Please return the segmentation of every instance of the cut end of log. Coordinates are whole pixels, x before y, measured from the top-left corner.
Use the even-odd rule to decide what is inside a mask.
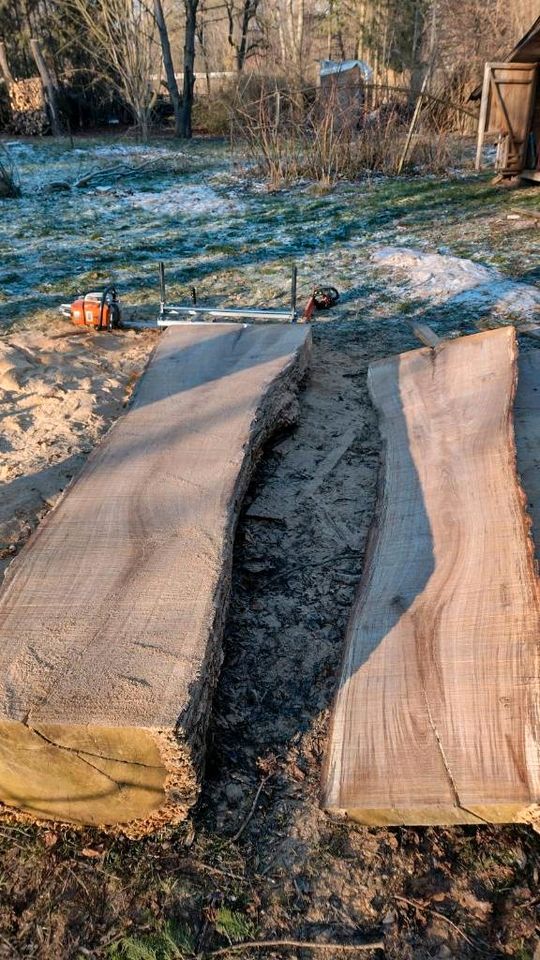
[[[130,728],[50,724],[35,725],[5,720],[0,722],[0,803],[7,818],[26,821],[35,819],[108,828],[136,839],[165,825],[182,822],[198,794],[198,783],[191,757],[176,737],[167,732]]]
[[[5,804],[35,817],[67,822],[106,825],[151,817],[165,802],[167,771],[156,738],[152,732],[125,728],[74,725],[40,724],[35,727],[17,721],[1,721],[0,726],[0,800]]]

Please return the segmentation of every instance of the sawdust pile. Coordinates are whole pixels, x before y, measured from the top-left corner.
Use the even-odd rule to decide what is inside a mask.
[[[59,319],[48,323],[47,329],[21,330],[0,338],[0,399],[2,422],[0,438],[2,496],[0,500],[0,571],[4,569],[44,514],[54,505],[72,477],[78,473],[86,457],[126,404],[155,342],[156,333],[125,331],[118,334],[76,330],[65,320]]]

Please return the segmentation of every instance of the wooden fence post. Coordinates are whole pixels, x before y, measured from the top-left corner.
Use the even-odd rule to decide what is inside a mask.
[[[429,71],[425,76],[422,85],[415,107],[411,122],[405,143],[402,154],[399,161],[397,169],[397,175],[401,174],[404,165],[408,155],[414,131],[418,121],[429,77]]]
[[[486,62],[485,66],[480,111],[478,129],[478,138],[475,164],[475,168],[478,172],[482,169],[482,152],[484,141],[487,117],[489,99],[491,76],[491,64]]]

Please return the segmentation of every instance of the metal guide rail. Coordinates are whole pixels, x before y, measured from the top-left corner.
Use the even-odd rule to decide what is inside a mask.
[[[160,296],[159,315],[157,321],[159,327],[190,323],[205,322],[193,319],[201,315],[215,318],[257,320],[270,320],[295,323],[300,319],[297,303],[297,268],[294,264],[291,271],[291,296],[289,309],[270,308],[266,309],[248,307],[244,308],[226,308],[198,305],[195,287],[192,287],[192,305],[167,305],[164,262],[160,262],[159,266],[160,286]]]

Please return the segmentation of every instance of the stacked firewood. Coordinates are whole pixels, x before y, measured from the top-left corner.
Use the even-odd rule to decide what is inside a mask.
[[[48,125],[48,120],[42,85],[40,79],[36,77],[28,79],[18,80],[9,84],[9,97],[12,115],[11,126],[15,133],[26,135],[39,135],[43,133]]]

